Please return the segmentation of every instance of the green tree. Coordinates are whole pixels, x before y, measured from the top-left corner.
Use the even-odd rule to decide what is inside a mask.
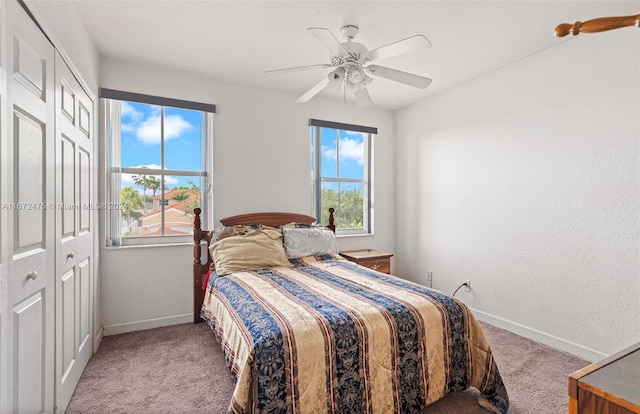
[[[332,207],[336,210],[334,214],[336,220],[335,224],[337,228],[355,228],[362,227],[364,222],[364,197],[362,191],[356,188],[342,189],[340,193],[328,188],[322,188],[321,193],[321,223],[325,224],[328,223],[328,208]]]
[[[132,177],[135,184],[135,185],[139,186],[143,188],[142,196],[145,203],[147,199],[146,195],[146,191],[150,182],[149,181],[148,177],[146,175],[142,174],[143,175],[135,175]],[[146,203],[144,207],[143,205],[143,213],[146,213]],[[147,168],[146,166],[142,166],[141,168]]]
[[[162,182],[161,182],[160,178],[156,178],[155,176],[149,176],[146,181],[147,187],[148,188],[152,190],[152,197],[156,197],[155,196],[157,192],[161,187]]]
[[[191,197],[187,205],[187,210],[184,214],[192,214],[193,210],[197,208],[201,207],[201,192],[200,187],[196,185],[193,181],[189,180],[188,183],[191,186],[189,190],[195,196]]]
[[[130,186],[121,189],[120,200],[122,207],[122,211],[123,218],[126,218],[127,224],[130,223],[132,214],[135,214],[135,211],[139,209],[144,209],[144,201],[140,193]]]
[[[181,188],[177,188],[177,192],[171,197],[171,199],[178,202],[186,200],[190,197],[190,191],[187,189],[180,187]],[[176,188],[173,189],[176,190]]]

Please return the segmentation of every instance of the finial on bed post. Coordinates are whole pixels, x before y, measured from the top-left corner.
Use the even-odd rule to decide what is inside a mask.
[[[195,208],[194,211],[195,218],[194,219],[194,229],[202,230],[201,229],[201,218],[200,220],[201,209],[199,208]]]
[[[334,217],[334,213],[335,209],[333,208],[329,208],[329,223],[327,227],[329,228],[335,233]]]
[[[581,33],[594,33],[626,27],[635,26],[640,28],[640,14],[634,15],[597,18],[585,21],[577,21],[573,24],[565,23],[559,24],[556,28],[554,33],[556,37],[563,37],[571,34],[575,36]]]

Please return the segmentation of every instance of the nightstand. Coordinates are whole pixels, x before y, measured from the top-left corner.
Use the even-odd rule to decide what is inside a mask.
[[[637,392],[640,388],[640,349],[640,342],[599,362],[590,365],[570,375],[568,387],[569,397],[569,414],[625,414],[640,413],[640,397]]]
[[[344,258],[351,261],[380,272],[390,274],[391,267],[390,264],[390,259],[393,255],[393,254],[370,249],[364,249],[362,250],[344,251],[339,254],[344,257]]]

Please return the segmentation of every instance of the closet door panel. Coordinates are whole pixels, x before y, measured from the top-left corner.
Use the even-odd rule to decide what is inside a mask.
[[[61,365],[60,369],[62,373],[63,383],[65,378],[72,368],[77,356],[75,344],[76,320],[76,276],[73,268],[61,276],[61,295],[60,300],[61,318],[58,320],[60,325],[57,330],[57,334],[62,334],[61,348],[57,351],[61,356]]]
[[[87,233],[91,231],[90,222],[91,216],[93,209],[90,202],[91,198],[90,189],[91,191],[90,179],[91,175],[90,164],[90,149],[81,148],[78,153],[78,167],[79,173],[78,177],[79,181],[78,189],[79,187],[78,201],[80,206],[79,229],[81,233]]]
[[[91,261],[87,258],[77,265],[78,269],[79,297],[78,309],[79,317],[79,327],[78,348],[79,352],[90,352],[92,344],[91,339],[91,332],[92,316],[91,307],[92,303],[91,298],[92,285],[91,274]]]
[[[36,254],[46,247],[46,231],[45,226],[46,202],[45,171],[47,130],[45,125],[40,120],[32,117],[23,108],[17,107],[14,110],[13,146],[15,155],[15,162],[13,174],[13,214],[14,230],[13,256],[29,254]]]
[[[56,275],[57,308],[56,329],[57,356],[56,383],[56,404],[61,412],[66,408],[78,381],[92,353],[91,333],[93,320],[92,303],[92,261],[93,251],[91,181],[93,177],[91,166],[92,159],[91,102],[61,57],[56,53],[56,134],[57,156],[56,199],[58,206],[56,213],[57,236]]]
[[[4,192],[8,208],[5,212],[6,233],[7,300],[10,313],[6,330],[12,336],[7,342],[7,406],[11,412],[54,412],[54,379],[55,267],[54,258],[55,244],[54,233],[55,215],[50,203],[54,202],[55,169],[54,88],[54,48],[17,2],[9,0],[6,4],[7,88],[7,103],[8,121],[6,125],[7,139],[3,161],[8,175],[3,181],[7,186]]]
[[[13,33],[13,78],[24,86],[25,91],[29,91],[44,102],[48,99],[46,88],[47,84],[47,73],[48,69],[47,60],[41,53],[37,45],[33,45],[32,38],[31,29],[27,27],[18,27],[16,24],[16,29]]]
[[[8,378],[7,373],[7,351],[9,347],[7,341],[7,324],[6,319],[10,313],[7,307],[7,294],[5,286],[8,277],[5,264],[7,260],[7,252],[5,248],[6,224],[6,218],[5,209],[0,209],[0,288],[0,323],[0,412],[10,411],[6,405],[8,399],[6,395],[7,391]],[[6,146],[7,105],[7,74],[6,61],[7,57],[6,50],[6,7],[4,1],[0,1],[0,159],[5,159],[7,156]],[[8,172],[6,168],[6,163],[0,163],[0,205],[4,205],[7,199],[5,180]]]
[[[75,236],[76,224],[76,211],[79,207],[75,198],[76,194],[75,172],[76,168],[76,146],[74,140],[62,133],[60,138],[58,158],[61,164],[58,171],[61,176],[60,181],[61,188],[58,189],[60,195],[57,208],[61,211],[61,229],[59,237],[66,238],[71,238]]]
[[[46,411],[45,384],[47,371],[45,362],[46,356],[43,351],[46,347],[45,340],[46,336],[42,328],[46,322],[43,317],[46,308],[44,296],[42,291],[38,291],[13,307],[13,341],[15,346],[14,357],[18,364],[22,369],[13,371],[14,394],[12,412],[29,412],[33,413]]]

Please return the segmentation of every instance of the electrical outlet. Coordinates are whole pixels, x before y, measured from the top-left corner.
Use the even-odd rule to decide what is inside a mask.
[[[469,279],[466,279],[463,281],[464,289],[466,292],[470,292],[471,290],[471,283]]]
[[[427,271],[426,274],[426,280],[428,287],[432,287],[432,273],[431,271]]]

